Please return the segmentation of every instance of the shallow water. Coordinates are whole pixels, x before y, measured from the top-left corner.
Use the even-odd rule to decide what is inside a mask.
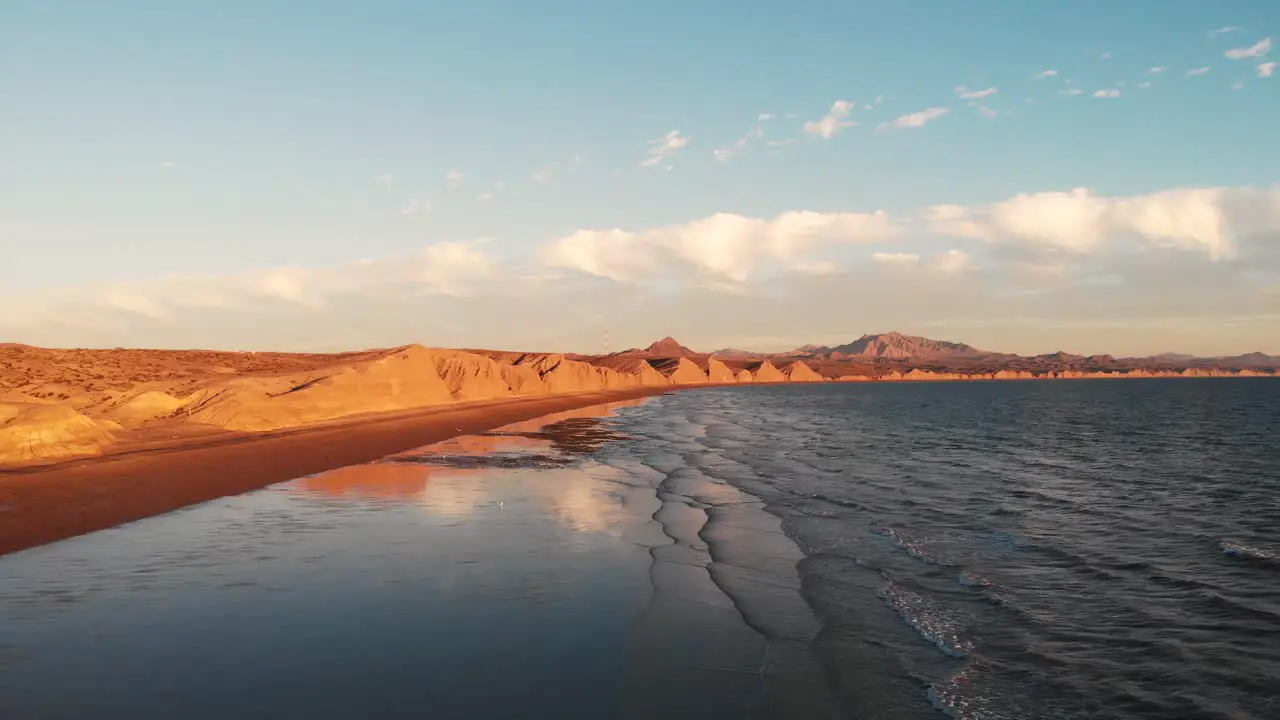
[[[626,440],[603,418],[630,403],[570,412],[424,448],[367,465],[349,467],[0,558],[0,718],[432,717],[763,718],[779,701],[817,710],[822,697],[794,697],[805,685],[768,669],[770,647],[710,578],[706,548],[697,537],[706,517],[687,505],[659,499],[655,473],[619,460],[610,466],[592,458],[604,446]],[[781,604],[809,612],[795,593],[797,550],[756,500],[754,521],[791,556],[777,567],[792,586]]]
[[[638,440],[603,449],[603,455],[638,455],[667,473],[704,475],[763,498],[803,550],[803,592],[824,621],[816,648],[849,718],[1280,718],[1280,381],[1227,379],[1186,381],[947,383],[744,388],[671,395],[628,413],[620,429]]]
[[[824,718],[1276,718],[1280,708],[1280,382],[1241,380],[957,383],[714,388],[555,416],[288,483],[0,558],[0,717],[427,717]]]

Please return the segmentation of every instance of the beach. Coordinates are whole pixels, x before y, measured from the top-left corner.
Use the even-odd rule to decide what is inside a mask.
[[[0,710],[13,717],[215,718],[232,716],[383,717],[514,717],[521,716],[730,719],[780,717],[835,718],[837,713],[809,645],[820,624],[799,595],[798,551],[759,501],[705,477],[657,471],[627,446],[632,442],[615,416],[646,418],[646,399],[612,397],[608,403],[568,409],[483,432],[469,432],[370,462],[349,465],[0,557],[0,604],[9,609],[0,627]]]
[[[330,469],[372,461],[383,456],[454,437],[575,408],[654,395],[671,388],[652,387],[466,404],[354,419],[321,426],[266,434],[224,433],[151,438],[115,447],[103,456],[27,468],[0,469],[0,555],[99,530],[203,502]]]

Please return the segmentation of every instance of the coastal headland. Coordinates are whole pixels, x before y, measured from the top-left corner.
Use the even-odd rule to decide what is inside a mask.
[[[684,388],[748,384],[970,380],[1276,376],[1280,359],[1262,355],[1207,360],[1178,356],[1121,360],[1105,356],[1019,356],[983,352],[967,346],[887,333],[835,348],[808,346],[787,353],[694,352],[669,337],[647,347],[600,356],[428,348],[420,345],[332,354],[123,349],[48,349],[19,345],[0,346],[0,555],[284,480],[362,462],[445,439],[577,407],[646,396]]]

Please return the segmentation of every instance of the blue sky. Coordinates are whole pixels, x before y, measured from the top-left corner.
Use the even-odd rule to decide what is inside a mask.
[[[1280,350],[1280,273],[1273,119],[1280,116],[1280,80],[1267,39],[1280,35],[1280,6],[1272,3],[1128,2],[510,2],[9,2],[0,7],[0,288],[17,296],[0,333],[39,343],[336,347],[362,343],[592,345],[602,323],[636,342],[683,329],[689,344],[789,345],[897,328],[1026,351]],[[690,225],[721,213],[766,221],[799,210],[823,215],[887,213],[893,231],[827,223],[804,235],[805,258],[796,255],[788,226]],[[1004,204],[1019,195],[1070,191],[1087,187],[1087,199],[1027,209],[1048,231],[1011,219]],[[512,292],[539,310],[540,333],[496,310]],[[954,205],[982,227],[940,225],[928,209]],[[735,304],[760,321],[729,330],[714,308]],[[264,291],[253,277],[291,267],[287,291]],[[642,165],[653,142],[667,136],[681,145],[655,164]],[[569,322],[581,304],[625,308],[607,317]],[[853,104],[844,116],[825,137],[818,122],[839,100]],[[924,271],[931,258],[948,268],[949,295]],[[1107,217],[1067,238],[1061,230],[1096,210]],[[679,321],[627,315],[667,304]],[[876,301],[900,308],[922,298],[917,313],[873,312]],[[398,316],[446,313],[449,322],[396,322]],[[824,307],[820,317],[795,323],[792,308]],[[884,124],[934,109],[936,117],[894,128]],[[1219,188],[1219,195],[1159,195],[1194,188]],[[412,278],[368,268],[401,269],[414,257]],[[363,303],[379,320],[347,316]],[[177,297],[195,283],[206,299]],[[1167,296],[1204,295],[1183,307]],[[1195,200],[1204,211],[1170,215]],[[615,229],[622,237],[579,234]],[[1103,285],[1109,302],[1092,307]]]

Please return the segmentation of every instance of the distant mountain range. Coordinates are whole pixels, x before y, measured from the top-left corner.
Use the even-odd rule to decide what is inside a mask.
[[[934,340],[922,337],[905,335],[895,332],[880,334],[865,334],[851,343],[830,348],[807,346],[811,355],[835,358],[886,358],[895,359],[961,357],[972,357],[989,354],[963,343]]]
[[[670,337],[657,341],[642,349],[637,348],[614,354],[622,357],[669,358],[704,358],[711,356],[725,360],[771,360],[778,364],[802,360],[810,365],[855,364],[884,364],[920,367],[946,367],[959,368],[986,367],[1020,369],[1052,368],[1064,369],[1157,368],[1214,368],[1280,368],[1280,357],[1258,352],[1235,356],[1201,357],[1185,354],[1167,353],[1144,357],[1116,358],[1110,355],[1081,356],[1063,352],[1029,356],[983,350],[964,343],[939,340],[893,332],[877,334],[865,334],[850,343],[834,346],[806,344],[790,351],[768,353],[732,348],[703,352],[693,350]]]

